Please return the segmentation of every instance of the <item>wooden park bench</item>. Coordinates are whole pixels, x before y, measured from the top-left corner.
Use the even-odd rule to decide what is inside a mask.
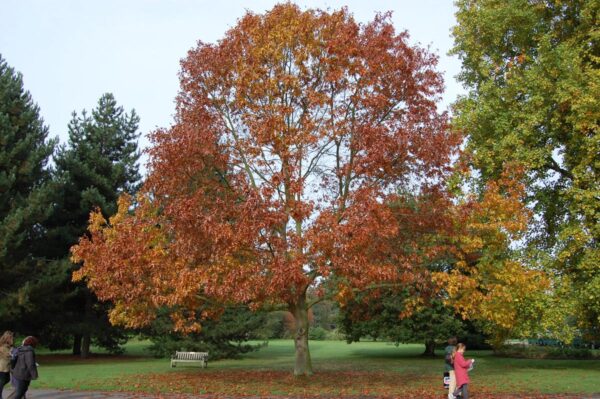
[[[176,367],[176,363],[200,363],[203,368],[207,367],[208,356],[208,352],[184,352],[176,351],[174,355],[171,358],[171,367]]]

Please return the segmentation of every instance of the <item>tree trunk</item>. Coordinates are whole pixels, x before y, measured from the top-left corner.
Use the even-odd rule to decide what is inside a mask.
[[[308,318],[308,310],[306,307],[306,302],[303,296],[291,309],[291,313],[293,314],[295,321],[295,334],[294,338],[295,348],[295,359],[294,376],[309,376],[313,374],[312,365],[309,349],[308,340],[308,331],[309,327]]]
[[[85,293],[85,304],[84,317],[83,319],[85,324],[84,328],[86,330],[83,335],[81,347],[81,358],[88,358],[90,354],[91,332],[93,320],[93,306],[91,294],[86,288]]]
[[[90,346],[91,338],[89,333],[85,333],[82,340],[81,347],[81,358],[88,358],[90,353]]]
[[[423,356],[427,356],[434,357],[435,355],[435,341],[433,340],[426,340],[425,345],[425,351],[423,354]]]
[[[73,355],[81,355],[81,351],[82,335],[78,334],[77,333],[74,337],[73,344]]]

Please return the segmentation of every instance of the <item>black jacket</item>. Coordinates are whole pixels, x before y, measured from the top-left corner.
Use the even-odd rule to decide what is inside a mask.
[[[12,374],[16,379],[23,380],[34,380],[38,378],[38,375],[36,363],[35,352],[31,346],[22,346],[17,349],[18,353],[17,357],[17,361],[15,365],[11,370]]]

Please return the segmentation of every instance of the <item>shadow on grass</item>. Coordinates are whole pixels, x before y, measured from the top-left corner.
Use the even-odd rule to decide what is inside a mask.
[[[403,348],[396,351],[386,348],[358,348],[350,352],[350,357],[376,360],[379,359],[387,359],[391,360],[398,359],[440,360],[438,358],[426,357],[423,356],[423,350],[409,348],[408,350]]]

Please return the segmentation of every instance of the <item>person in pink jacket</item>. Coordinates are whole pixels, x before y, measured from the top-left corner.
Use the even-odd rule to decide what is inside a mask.
[[[458,343],[456,347],[456,352],[454,353],[453,362],[455,374],[456,382],[456,389],[453,393],[455,397],[461,395],[462,399],[468,399],[468,387],[469,381],[468,370],[473,366],[474,359],[466,360],[465,361],[464,354],[466,347],[463,343]]]

